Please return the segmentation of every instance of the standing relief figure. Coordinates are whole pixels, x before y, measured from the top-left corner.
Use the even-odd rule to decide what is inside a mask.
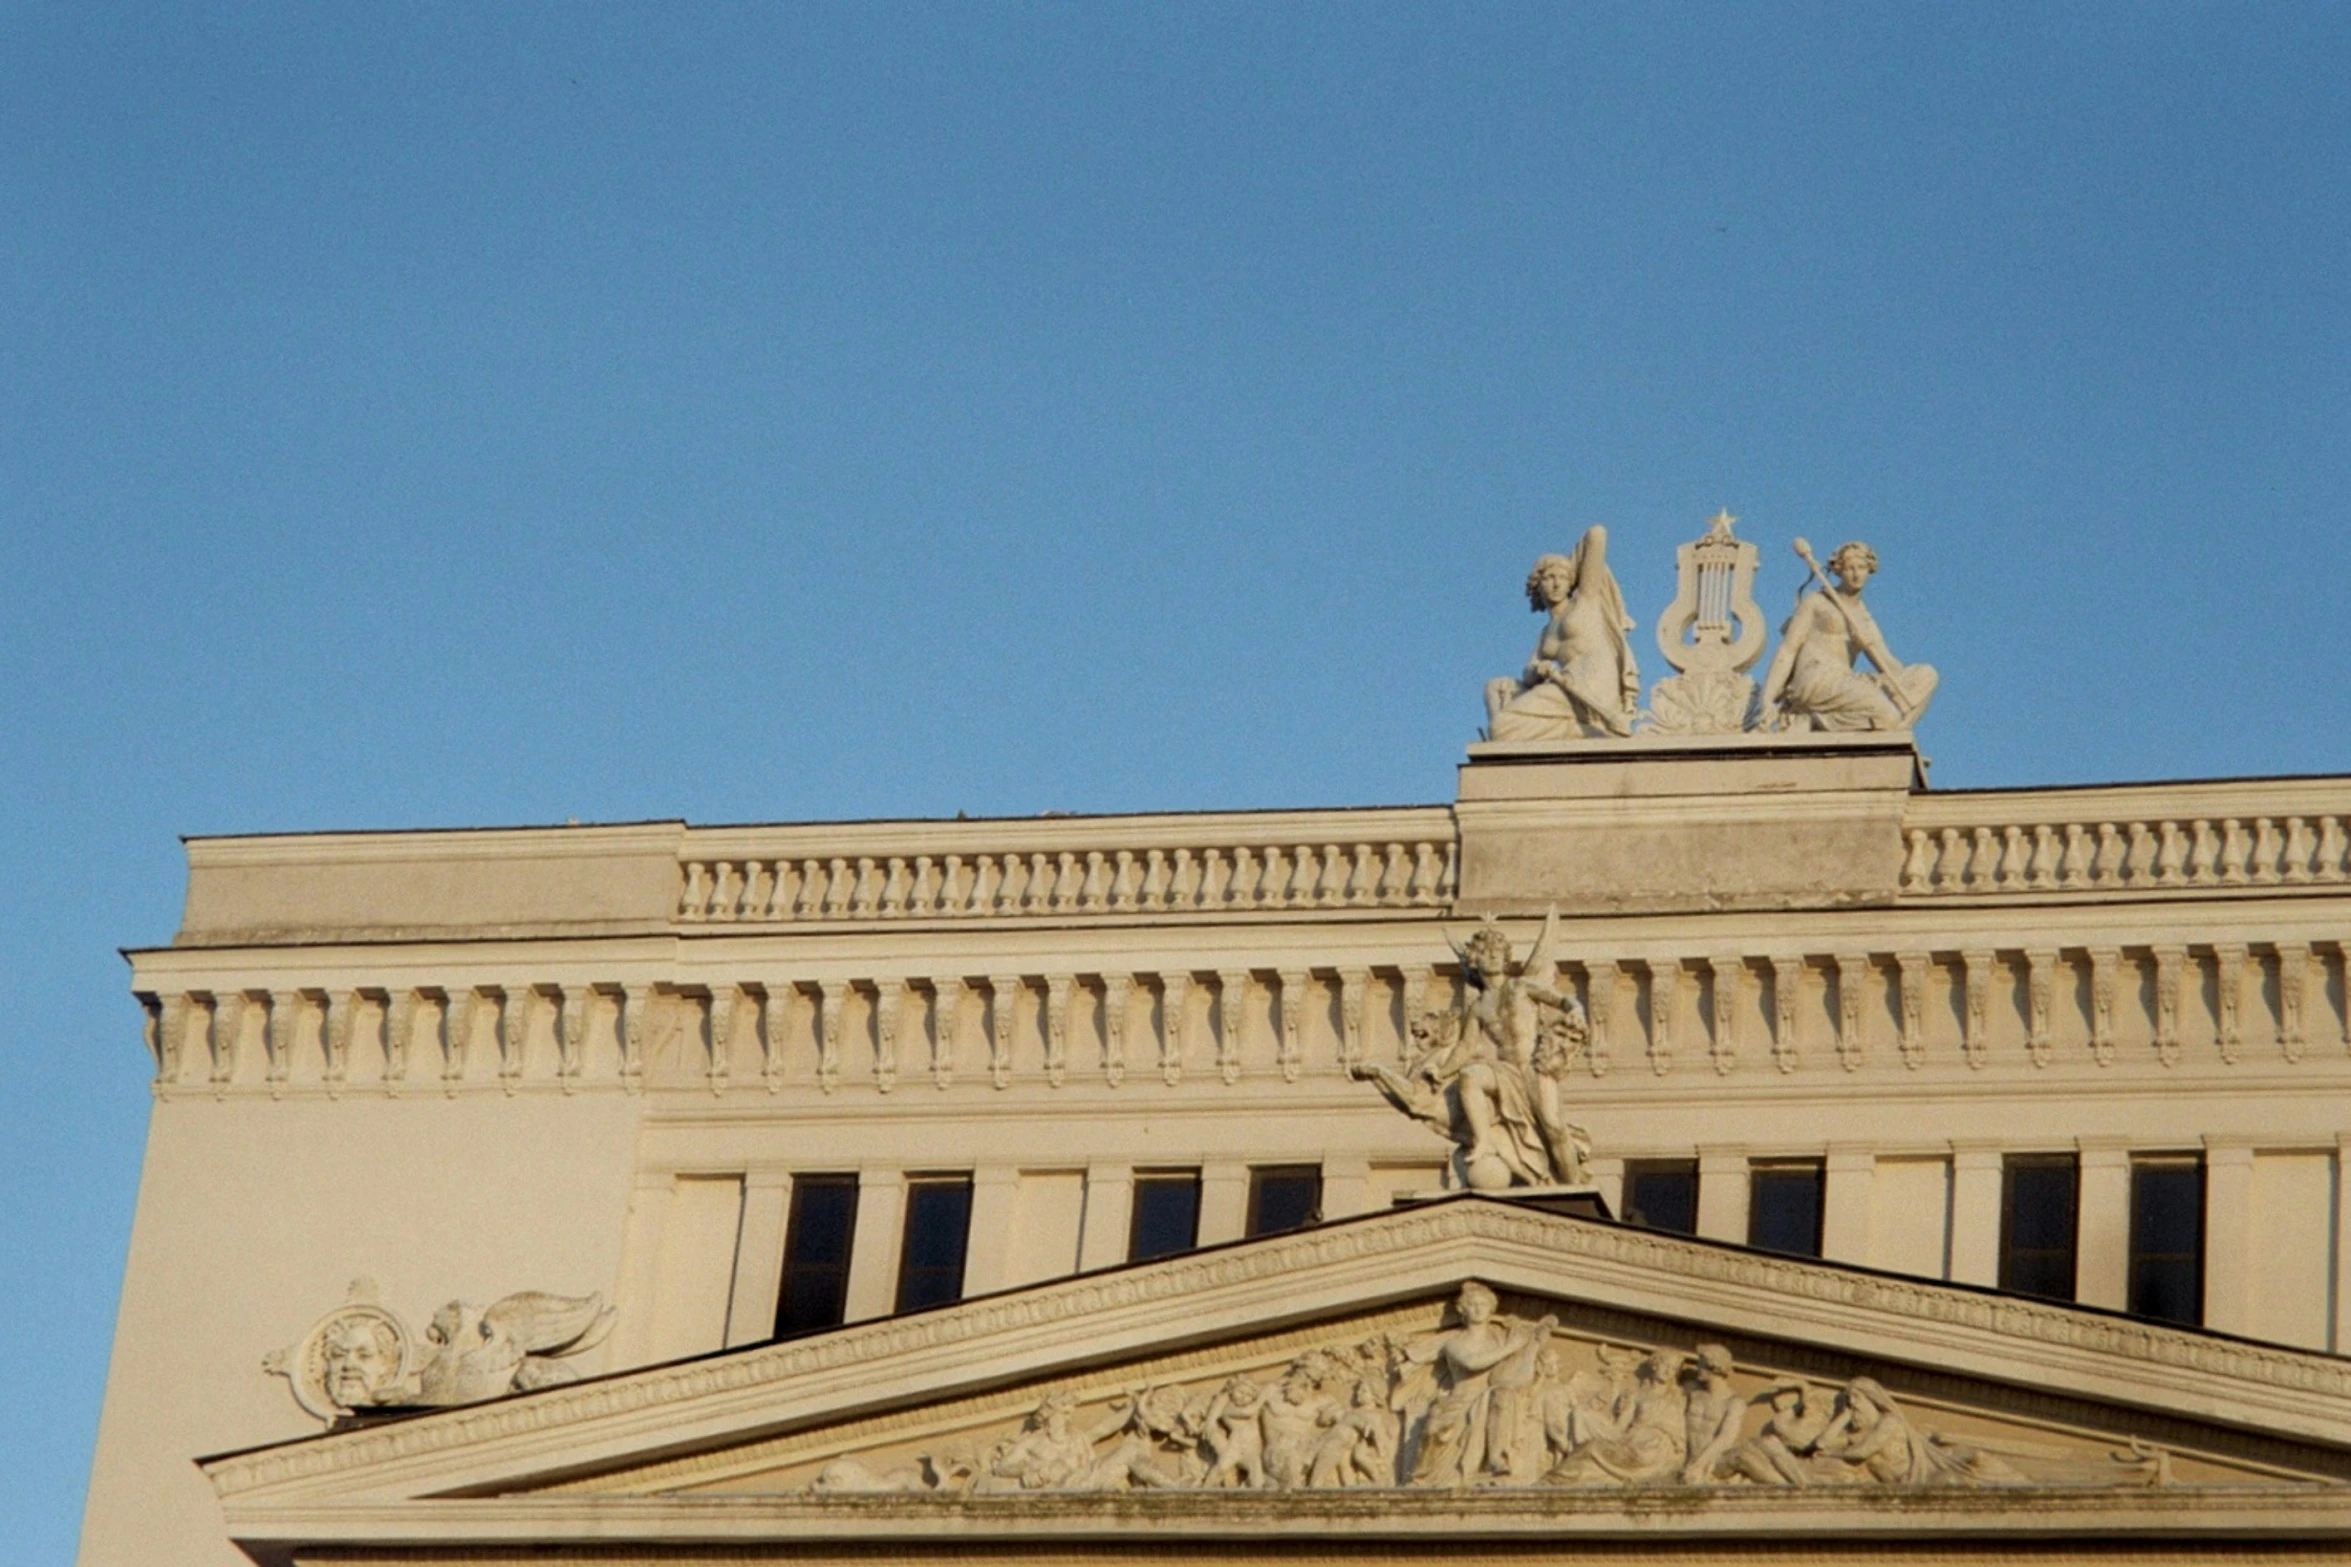
[[[1532,658],[1519,678],[1500,677],[1487,684],[1488,738],[1495,740],[1556,740],[1629,736],[1641,695],[1639,676],[1627,634],[1633,627],[1616,580],[1606,561],[1607,530],[1595,525],[1585,532],[1571,555],[1545,554],[1535,564],[1525,584],[1530,607],[1548,616]]]
[[[1869,545],[1856,541],[1839,545],[1824,571],[1805,540],[1798,538],[1794,548],[1811,570],[1806,586],[1818,579],[1824,586],[1808,595],[1803,587],[1767,675],[1762,700],[1767,728],[1797,731],[1885,731],[1913,729],[1936,691],[1938,675],[1930,665],[1901,663],[1891,653],[1861,595],[1879,564]],[[1866,657],[1875,673],[1863,673],[1855,663]]]
[[[1584,1128],[1566,1120],[1562,1083],[1590,1036],[1580,1001],[1540,981],[1549,972],[1557,928],[1554,909],[1524,965],[1512,963],[1508,939],[1490,918],[1465,942],[1453,943],[1466,983],[1463,997],[1453,1012],[1425,1014],[1410,1024],[1415,1050],[1401,1072],[1371,1062],[1350,1066],[1351,1075],[1372,1081],[1394,1106],[1455,1142],[1457,1175],[1473,1190],[1586,1184],[1590,1143]]]

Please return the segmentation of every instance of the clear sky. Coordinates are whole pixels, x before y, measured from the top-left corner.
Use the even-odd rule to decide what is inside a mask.
[[[1486,677],[1518,668],[1537,629],[1519,594],[1530,558],[1602,520],[1640,633],[1672,595],[1671,549],[1726,505],[1765,552],[1761,593],[1776,623],[1799,577],[1788,539],[1869,539],[1884,562],[1870,597],[1896,651],[1943,671],[1924,737],[1940,787],[2351,769],[2341,538],[2351,465],[2351,10],[2342,5],[750,6],[0,6],[0,1308],[1,1542],[28,1563],[70,1553],[95,1426],[149,1099],[120,947],[169,940],[184,883],[177,833],[650,818],[733,820],[1444,801]]]

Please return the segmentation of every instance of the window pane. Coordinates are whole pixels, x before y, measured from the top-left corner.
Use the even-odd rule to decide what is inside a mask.
[[[1197,1244],[1197,1226],[1200,1196],[1200,1178],[1196,1173],[1140,1176],[1135,1181],[1128,1260],[1137,1261],[1188,1251]]]
[[[2202,1322],[2203,1170],[2199,1160],[2150,1160],[2133,1162],[2129,1310],[2134,1314],[2193,1325]]]
[[[1695,1234],[1699,1169],[1695,1161],[1634,1161],[1627,1164],[1624,1191],[1624,1222],[1678,1234]]]
[[[1793,1255],[1816,1256],[1820,1255],[1823,1178],[1822,1165],[1815,1163],[1757,1166],[1751,1173],[1749,1246]]]
[[[2073,1156],[2022,1156],[2005,1160],[2002,1241],[1999,1283],[2002,1289],[2059,1300],[2073,1301],[2076,1289],[2077,1165]]]
[[[1261,1167],[1252,1171],[1247,1235],[1256,1236],[1297,1229],[1320,1221],[1321,1174],[1319,1166]]]
[[[971,1184],[968,1178],[916,1181],[909,1185],[895,1309],[902,1312],[955,1301],[961,1297],[971,1204]]]
[[[812,1175],[793,1177],[783,1275],[775,1331],[780,1336],[839,1325],[842,1321],[858,1191],[855,1175]]]

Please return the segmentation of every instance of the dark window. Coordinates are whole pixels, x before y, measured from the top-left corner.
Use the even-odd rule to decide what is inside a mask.
[[[1758,1249],[1800,1256],[1820,1256],[1824,1174],[1822,1164],[1816,1161],[1758,1164],[1751,1168],[1748,1244]]]
[[[1128,1260],[1140,1261],[1187,1251],[1196,1247],[1201,1182],[1197,1172],[1163,1172],[1137,1175],[1134,1185]]]
[[[2063,1301],[2076,1299],[2078,1165],[2072,1155],[2011,1156],[2004,1161],[2002,1223],[1999,1286],[2004,1290]]]
[[[2133,1161],[2128,1309],[2133,1314],[2192,1325],[2201,1324],[2203,1279],[2204,1175],[2201,1161],[2191,1158],[2137,1160]]]
[[[969,1229],[972,1189],[969,1177],[919,1179],[909,1183],[895,1309],[901,1312],[952,1302],[961,1298]]]
[[[1247,1235],[1257,1236],[1299,1229],[1320,1221],[1321,1173],[1318,1165],[1259,1167],[1251,1171]]]
[[[1629,1224],[1680,1234],[1696,1234],[1698,1169],[1696,1161],[1628,1161],[1625,1172],[1622,1218]]]
[[[780,1336],[836,1326],[844,1320],[845,1297],[858,1197],[858,1178],[854,1175],[794,1175],[792,1183],[783,1272],[775,1331]]]

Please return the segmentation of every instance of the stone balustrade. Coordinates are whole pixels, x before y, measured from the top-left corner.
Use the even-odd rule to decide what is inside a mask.
[[[2351,882],[2351,793],[2341,780],[2257,780],[2243,784],[1914,796],[1906,813],[1901,893],[1913,897],[2205,893],[2232,888],[2339,888]]]
[[[686,854],[677,919],[690,924],[801,924],[851,921],[1432,908],[1450,902],[1456,878],[1456,845],[1447,814],[1425,811],[1416,833],[1372,838],[1303,836],[1294,840],[1173,842],[1132,845],[1092,842],[1062,846],[945,848],[932,852]]]

